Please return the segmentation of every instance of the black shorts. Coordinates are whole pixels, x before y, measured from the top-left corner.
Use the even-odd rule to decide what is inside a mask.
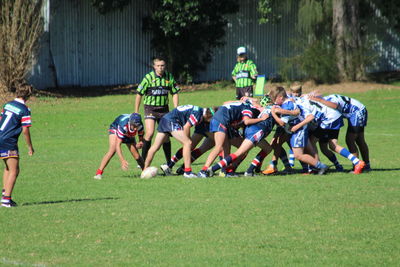
[[[253,86],[249,86],[245,87],[239,88],[237,86],[236,91],[236,99],[239,100],[244,96],[252,97],[253,95]]]
[[[326,143],[330,140],[334,139],[338,139],[339,135],[339,130],[325,129],[319,127],[314,131],[311,134],[318,138],[320,142],[325,143]]]
[[[158,122],[163,116],[169,112],[169,106],[158,106],[144,105],[144,115],[145,113],[144,119],[152,119]]]

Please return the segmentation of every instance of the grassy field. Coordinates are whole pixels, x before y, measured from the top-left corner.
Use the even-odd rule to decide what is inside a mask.
[[[0,265],[5,266],[141,266],[146,265],[169,266],[261,266],[291,265],[316,266],[375,266],[379,265],[398,266],[400,261],[400,155],[400,90],[385,89],[350,95],[360,100],[368,107],[369,119],[366,135],[370,148],[372,172],[356,176],[348,173],[329,173],[323,176],[303,176],[299,174],[283,176],[244,178],[186,179],[176,176],[143,180],[138,178],[139,172],[133,159],[129,158],[132,169],[127,172],[121,171],[116,157],[106,169],[102,180],[94,180],[93,176],[108,146],[107,128],[116,116],[133,110],[134,95],[120,95],[84,98],[40,98],[28,104],[32,110],[33,126],[31,130],[36,154],[29,159],[23,137],[20,143],[22,170],[14,192],[14,199],[20,206],[14,209],[0,208]],[[224,90],[181,93],[181,103],[205,106],[217,105],[232,98],[233,91]],[[161,150],[152,165],[162,164],[164,156]],[[346,169],[350,169],[349,161],[339,157]],[[204,156],[194,168],[197,172],[204,161]],[[243,163],[239,171],[244,171],[250,160]],[[173,141],[173,151],[179,147]],[[340,137],[343,142],[344,130]],[[126,148],[123,153],[128,156]]]

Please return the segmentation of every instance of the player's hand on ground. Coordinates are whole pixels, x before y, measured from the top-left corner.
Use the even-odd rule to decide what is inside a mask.
[[[124,171],[128,170],[129,166],[129,164],[126,160],[122,160],[124,161],[121,161],[121,167]]]
[[[136,148],[139,149],[141,149],[143,147],[143,143],[144,142],[140,141],[136,144]]]
[[[28,153],[29,156],[32,156],[34,153],[34,149],[33,148],[29,148]]]

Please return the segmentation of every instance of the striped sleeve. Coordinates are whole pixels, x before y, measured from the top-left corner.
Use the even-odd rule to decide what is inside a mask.
[[[143,96],[145,93],[149,85],[149,74],[146,74],[146,75],[143,79],[141,83],[139,85],[137,89],[137,93]]]
[[[256,66],[254,62],[253,61],[250,65],[250,74],[251,76],[255,76],[258,75],[257,67]]]
[[[242,116],[246,116],[250,118],[254,117],[253,116],[253,112],[249,109],[245,109],[241,112],[242,114]]]
[[[21,123],[22,127],[31,127],[31,114],[29,109],[27,109],[24,113],[21,119]]]
[[[175,94],[179,92],[180,90],[180,89],[177,85],[175,80],[172,74],[169,74],[170,85],[171,89],[170,90],[171,94]]]
[[[117,136],[119,139],[123,139],[125,134],[127,131],[126,126],[125,126],[122,128],[119,124],[118,127],[116,131]]]

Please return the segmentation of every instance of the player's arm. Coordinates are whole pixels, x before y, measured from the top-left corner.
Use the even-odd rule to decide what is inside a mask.
[[[34,149],[32,143],[29,127],[22,127],[22,131],[26,142],[28,147],[28,153],[31,157],[33,155],[34,151]]]
[[[244,116],[242,120],[244,124],[244,125],[249,126],[247,125],[252,125],[265,120],[270,116],[267,114],[263,114],[262,117],[258,118],[252,118],[245,116]]]
[[[300,114],[300,110],[297,108],[293,110],[288,110],[280,108],[282,107],[276,106],[275,108],[275,112],[278,114],[284,115],[297,116]]]
[[[308,114],[310,115],[307,115],[305,119],[299,123],[293,126],[291,129],[292,132],[295,132],[307,124],[311,122],[315,118],[313,114]]]
[[[273,106],[271,110],[271,114],[278,125],[282,127],[286,124],[285,123],[277,114],[275,110],[276,108],[276,106]]]
[[[310,95],[309,98],[310,100],[318,102],[324,105],[334,109],[338,109],[338,104],[324,99],[322,98],[316,97],[312,95]]]
[[[177,93],[173,94],[173,98],[172,96],[173,100],[174,108],[178,107],[179,103],[179,95]]]
[[[253,62],[251,65],[250,75],[252,79],[256,80],[258,75],[258,72],[255,64]]]
[[[127,170],[129,165],[129,164],[124,158],[121,147],[122,143],[122,139],[117,136],[116,141],[116,151],[121,163],[121,167],[123,170]]]
[[[141,95],[138,93],[137,93],[135,101],[135,113],[139,113],[140,103],[141,103],[142,95]]]

